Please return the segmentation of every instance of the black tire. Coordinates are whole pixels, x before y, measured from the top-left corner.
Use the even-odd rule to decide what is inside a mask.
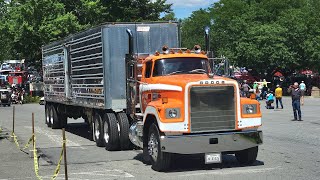
[[[96,146],[101,147],[105,146],[104,145],[103,133],[102,126],[103,126],[101,116],[100,117],[99,113],[95,113],[93,120],[93,138],[96,143]]]
[[[254,147],[240,151],[236,152],[235,154],[236,158],[241,165],[249,165],[253,164],[256,160],[258,152],[258,146]]]
[[[120,128],[120,146],[121,150],[128,150],[133,148],[133,144],[131,142],[129,138],[129,131],[130,125],[129,120],[126,114],[124,113],[118,113],[117,116],[118,123]]]
[[[119,133],[118,125],[116,117],[114,113],[106,113],[104,116],[103,122],[103,126],[104,142],[106,150],[111,151],[119,150],[120,146]]]
[[[51,113],[50,115],[51,109],[50,111],[51,107],[49,104],[46,104],[45,107],[45,123],[46,123],[48,127],[52,127],[51,126],[50,118],[52,118]]]
[[[52,111],[51,111],[53,119],[52,126],[51,125],[52,129],[61,129],[61,124],[58,114],[56,106],[52,105],[51,108]]]
[[[148,149],[148,154],[150,157],[151,162],[152,166],[152,169],[156,171],[165,171],[169,169],[171,164],[171,154],[169,153],[162,152],[161,148],[160,139],[160,133],[157,126],[158,125],[152,124],[149,129],[148,140],[148,145],[147,143]]]

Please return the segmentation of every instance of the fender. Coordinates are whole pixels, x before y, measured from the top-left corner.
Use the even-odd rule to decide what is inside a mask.
[[[142,93],[146,91],[152,91],[156,90],[167,91],[177,91],[182,92],[182,87],[173,85],[163,84],[140,84],[139,87],[139,96],[140,108],[142,112],[142,113],[146,113],[144,111],[142,97]]]
[[[149,115],[150,114],[155,116],[160,130],[162,132],[181,132],[185,133],[189,132],[188,129],[188,121],[184,120],[184,122],[170,123],[164,123],[160,121],[160,117],[157,108],[154,106],[148,105],[145,111],[143,119],[143,123],[145,123],[147,115]]]

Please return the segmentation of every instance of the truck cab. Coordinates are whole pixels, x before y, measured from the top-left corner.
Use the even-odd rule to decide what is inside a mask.
[[[173,154],[204,154],[205,159],[205,163],[219,163],[223,160],[221,154],[228,153],[234,154],[241,164],[248,164],[253,163],[256,159],[258,151],[258,145],[262,144],[262,132],[258,129],[261,125],[261,118],[260,105],[258,101],[246,98],[241,98],[237,81],[224,76],[216,76],[210,68],[210,62],[205,52],[200,50],[200,46],[195,46],[195,50],[174,50],[164,47],[162,53],[157,52],[144,59],[141,66],[142,70],[141,78],[137,81],[139,101],[141,121],[137,121],[131,125],[129,137],[131,142],[143,149],[147,159],[152,162],[152,167],[156,170],[161,171],[169,168],[171,160]]]

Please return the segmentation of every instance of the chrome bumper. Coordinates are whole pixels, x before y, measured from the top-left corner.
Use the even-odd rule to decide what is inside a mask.
[[[244,131],[242,132],[230,132],[220,133],[198,134],[183,135],[171,136],[162,136],[160,137],[162,151],[166,152],[182,154],[195,154],[199,153],[220,152],[232,152],[246,149],[257,146],[263,143],[262,131]]]

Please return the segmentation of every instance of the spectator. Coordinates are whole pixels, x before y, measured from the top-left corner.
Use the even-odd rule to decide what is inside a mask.
[[[306,90],[306,86],[304,82],[305,81],[301,81],[300,86],[299,84],[299,88],[301,91],[301,102],[304,103],[304,97]]]
[[[261,94],[259,89],[257,85],[255,91],[256,96],[256,100],[258,100],[262,97],[260,97]]]
[[[254,82],[253,87],[253,88],[255,91],[258,86],[257,82]]]
[[[266,108],[269,109],[274,109],[274,106],[273,108],[272,104],[274,101],[274,96],[272,92],[271,91],[267,94],[266,101]]]
[[[281,89],[280,85],[275,86],[278,88],[275,89],[276,103],[276,109],[278,109],[278,102],[280,102],[281,108],[282,109],[283,109],[282,96],[282,87]]]
[[[261,98],[262,100],[265,99],[268,91],[267,85],[264,84],[262,88],[261,94]]]
[[[299,85],[296,81],[294,84],[295,85],[291,85],[288,90],[288,93],[291,95],[292,99],[292,104],[294,116],[294,120],[297,120],[297,113],[298,115],[299,121],[302,121],[301,116],[301,114],[300,101],[302,106],[303,104],[303,100],[301,103],[301,99],[302,93],[299,87]]]
[[[243,95],[244,97],[248,97],[249,95],[249,89],[250,89],[249,85],[248,85],[246,80],[244,80],[244,84],[242,84]]]

